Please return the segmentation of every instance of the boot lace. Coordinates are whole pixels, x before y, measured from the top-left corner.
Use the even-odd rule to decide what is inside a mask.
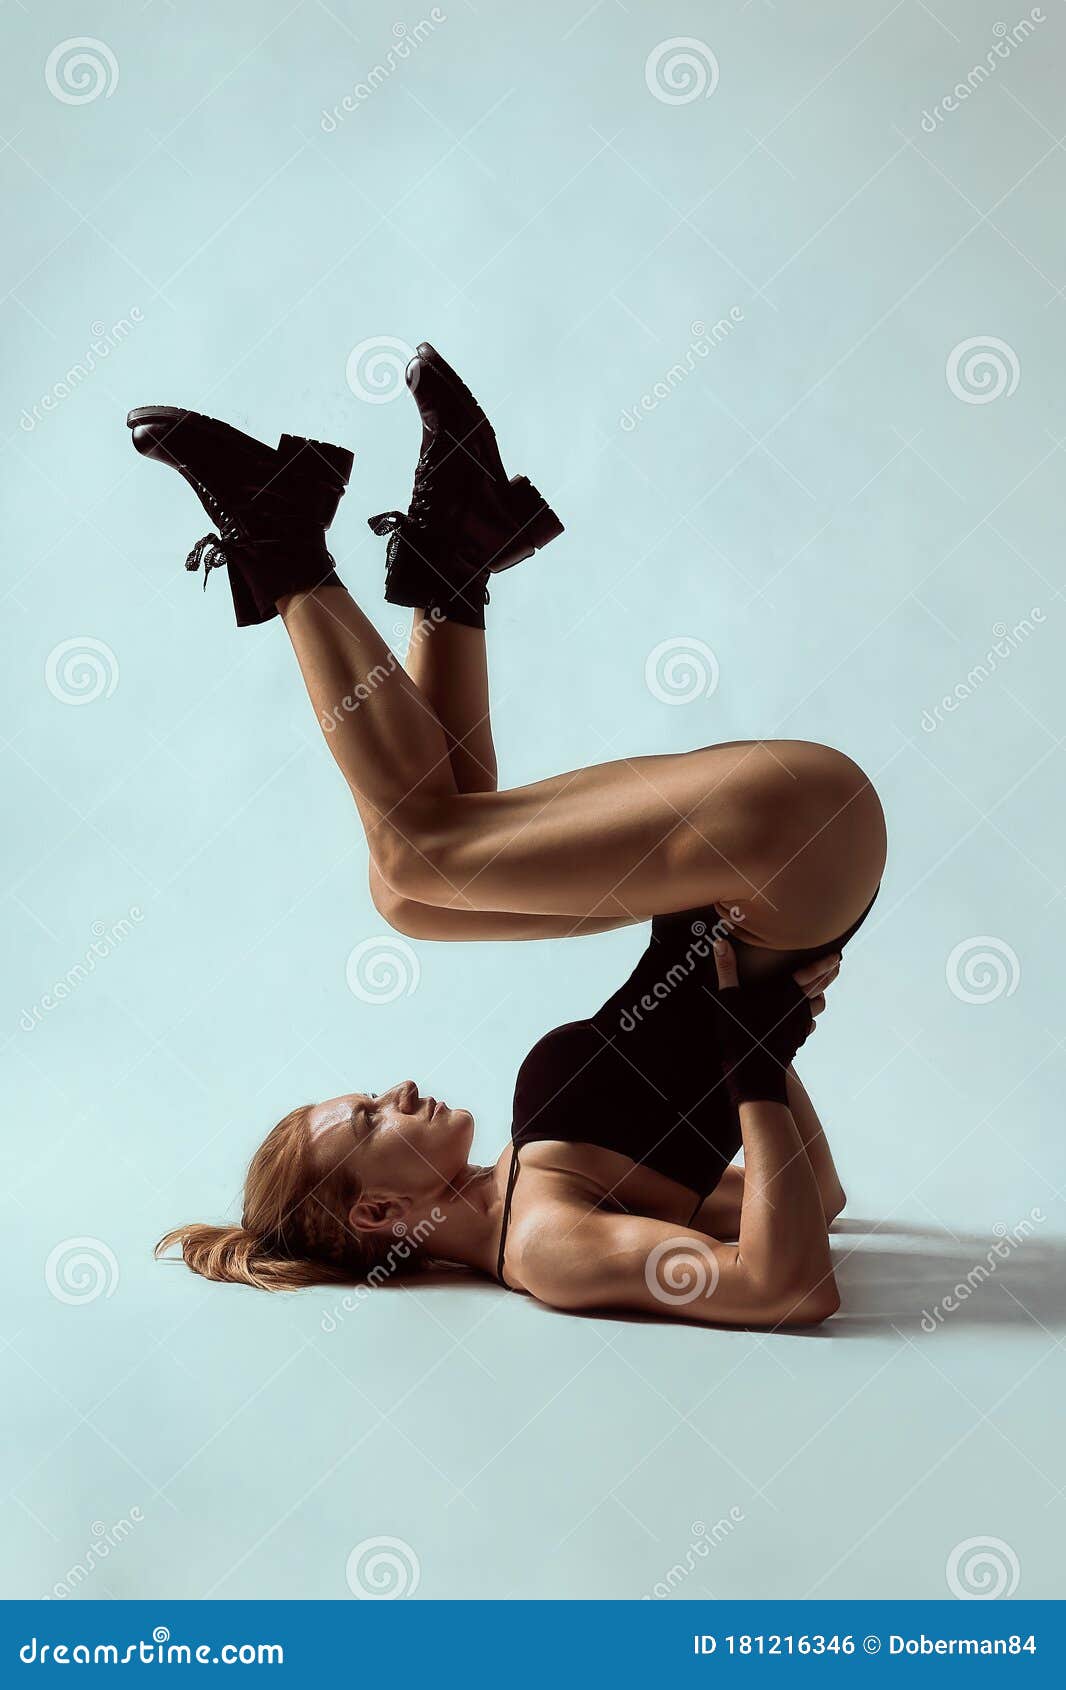
[[[206,592],[208,578],[212,570],[226,566],[230,560],[226,548],[237,544],[240,536],[239,525],[233,517],[229,515],[211,491],[203,483],[188,477],[202,501],[216,522],[218,533],[211,532],[197,541],[186,557],[185,564],[186,571],[195,572],[203,565],[203,588]]]
[[[380,536],[426,529],[428,523],[432,492],[431,485],[434,467],[430,447],[419,456],[415,471],[410,502],[407,512],[396,510],[385,512],[368,519],[368,525],[375,534]]]

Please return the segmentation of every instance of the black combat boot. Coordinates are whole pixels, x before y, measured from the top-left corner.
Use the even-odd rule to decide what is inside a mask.
[[[386,512],[369,520],[374,533],[388,534],[385,599],[390,603],[433,610],[469,626],[483,629],[488,578],[531,556],[563,532],[563,526],[536,488],[524,477],[508,479],[490,423],[478,403],[451,367],[429,343],[420,343],[405,376],[422,418],[423,436],[409,510]]]
[[[153,406],[131,410],[127,420],[137,452],[175,468],[190,485],[218,531],[198,541],[185,561],[191,572],[203,565],[205,589],[210,570],[227,565],[237,622],[241,626],[262,623],[277,615],[276,601],[287,594],[329,583],[340,585],[324,540],[352,471],[353,453],[336,446],[285,434],[275,449],[219,421],[180,408]]]

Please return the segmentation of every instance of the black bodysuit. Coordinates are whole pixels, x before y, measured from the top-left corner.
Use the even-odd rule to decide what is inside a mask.
[[[524,1144],[546,1140],[587,1143],[615,1151],[682,1184],[697,1194],[696,1209],[715,1188],[742,1145],[739,1119],[720,1080],[721,1066],[708,999],[718,989],[712,939],[723,930],[721,914],[710,905],[653,918],[649,943],[629,978],[592,1017],[558,1026],[535,1043],[518,1071],[513,1103],[512,1152],[497,1263],[497,1277],[504,1286],[503,1263],[511,1200],[519,1169],[518,1151]],[[874,901],[840,937],[803,952],[788,952],[789,973],[806,962],[842,948],[866,918]],[[736,947],[743,943],[735,932],[729,936]]]

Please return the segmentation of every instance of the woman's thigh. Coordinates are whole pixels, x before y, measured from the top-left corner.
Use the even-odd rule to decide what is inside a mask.
[[[802,741],[734,742],[681,754],[638,757],[602,764],[503,792],[458,796],[393,818],[402,847],[398,864],[380,865],[391,887],[416,901],[464,908],[635,920],[716,901],[741,910],[752,942],[782,947],[812,944],[845,926],[862,909],[877,882],[885,846],[880,806],[864,773],[840,753]]]

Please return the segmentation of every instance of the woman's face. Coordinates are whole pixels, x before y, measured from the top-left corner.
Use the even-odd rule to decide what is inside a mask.
[[[414,1206],[439,1195],[442,1187],[457,1182],[468,1166],[474,1128],[473,1114],[420,1093],[412,1080],[406,1080],[377,1095],[354,1092],[312,1106],[309,1124],[315,1156],[324,1172],[345,1162],[365,1195],[405,1198]]]

